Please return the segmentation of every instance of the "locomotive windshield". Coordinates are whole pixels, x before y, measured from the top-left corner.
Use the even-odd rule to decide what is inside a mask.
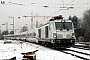
[[[67,30],[72,29],[72,23],[70,22],[55,22],[56,30],[60,30],[67,29]]]

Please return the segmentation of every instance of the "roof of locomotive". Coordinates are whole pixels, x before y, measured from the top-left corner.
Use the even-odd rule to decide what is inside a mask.
[[[55,22],[53,21],[58,22],[59,21],[60,22],[64,21],[65,22],[73,22],[71,20],[65,19],[63,19],[65,18],[61,16],[63,15],[58,15],[60,16],[55,16],[50,19],[49,22],[53,22],[51,21]]]

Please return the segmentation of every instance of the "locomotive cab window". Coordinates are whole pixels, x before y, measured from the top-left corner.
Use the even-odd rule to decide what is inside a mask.
[[[72,29],[72,23],[70,22],[55,22],[56,30],[65,29]]]

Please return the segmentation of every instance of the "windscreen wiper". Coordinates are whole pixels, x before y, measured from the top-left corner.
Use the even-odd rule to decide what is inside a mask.
[[[70,30],[65,26],[64,22],[63,25],[60,30],[61,31],[63,27],[65,29],[66,28],[68,32]]]

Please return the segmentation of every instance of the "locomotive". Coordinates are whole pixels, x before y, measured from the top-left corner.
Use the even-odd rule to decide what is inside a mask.
[[[31,30],[25,32],[12,35],[13,38],[16,39],[27,41],[37,43],[43,45],[45,45],[56,48],[67,48],[73,46],[75,43],[74,26],[71,20],[65,19],[61,16],[63,15],[59,15],[59,16],[52,17],[47,24],[45,24],[37,28],[35,28]]]

